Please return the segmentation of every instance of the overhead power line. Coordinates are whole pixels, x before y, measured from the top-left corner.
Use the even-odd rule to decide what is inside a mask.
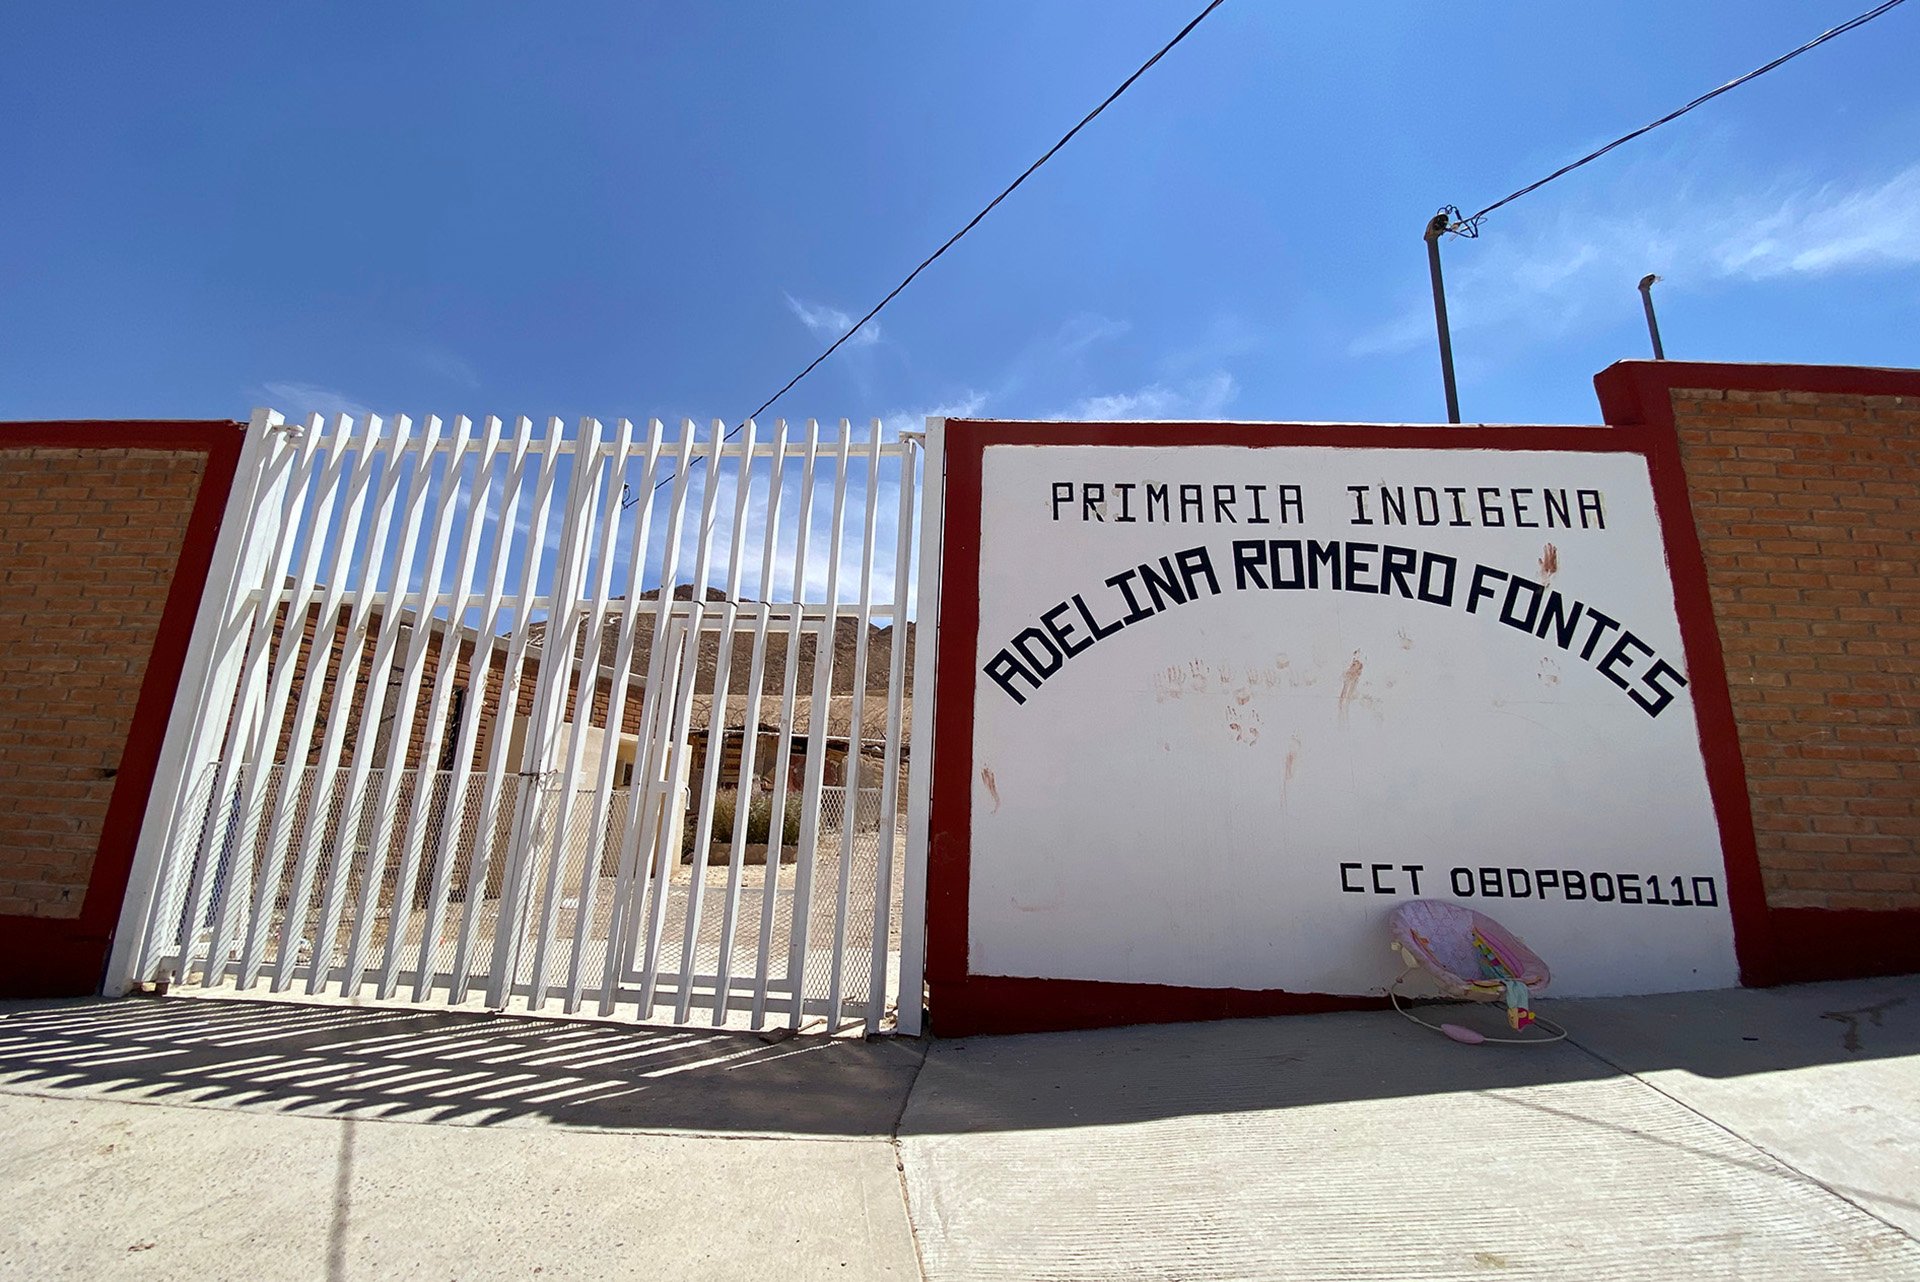
[[[1606,144],[1594,151],[1515,191],[1465,218],[1457,218],[1457,210],[1447,207],[1455,216],[1446,230],[1467,237],[1476,236],[1480,223],[1492,212],[1603,156],[1614,149],[1678,118],[1719,96],[1772,71],[1828,41],[1866,24],[1901,4],[1905,0],[1886,0],[1875,7],[1819,35],[1787,53],[1696,98],[1679,108]]]
[[[1198,27],[1225,0],[1212,0],[1167,42],[947,240],[925,258],[859,320],[723,437],[727,441],[778,401],[869,323],[922,273],[976,227],[990,213],[1070,142],[1075,136],[1117,100],[1147,72]],[[631,496],[623,502],[623,509],[638,501],[638,496]],[[654,487],[656,492],[674,478],[668,477]]]

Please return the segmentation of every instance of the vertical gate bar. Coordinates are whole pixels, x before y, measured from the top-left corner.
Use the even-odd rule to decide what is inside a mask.
[[[663,759],[655,750],[656,728],[671,718],[665,686],[673,585],[677,573],[695,429],[692,419],[683,417],[662,545],[662,560],[643,697],[642,722],[636,737],[636,762],[629,795],[618,884],[609,925],[609,947],[599,1013],[612,1014],[617,983],[631,961],[656,859],[661,827],[660,789],[672,787],[672,781],[655,780]],[[652,490],[641,501],[652,507]],[[638,863],[644,851],[645,872]]]
[[[680,792],[668,770],[672,737],[680,708],[680,673],[684,667],[685,628],[683,619],[668,613],[653,633],[653,665],[660,669],[647,683],[641,714],[641,732],[634,748],[634,791],[628,792],[628,807],[637,809],[637,820],[620,853],[620,868],[631,879],[620,886],[620,981],[642,982],[653,957],[645,941],[653,932],[653,906],[671,889],[672,867],[665,854],[675,829],[671,818],[680,805]],[[659,593],[672,591],[671,578],[662,578]],[[636,1003],[636,1016],[644,1019],[652,1012]],[[662,547],[662,555],[672,555],[672,547]]]
[[[685,710],[694,695],[694,683],[687,678],[685,655],[690,633],[685,616],[670,614],[663,637],[655,640],[664,650],[667,667],[658,698],[648,697],[657,707],[649,735],[648,760],[662,772],[653,801],[644,814],[646,829],[641,846],[649,863],[629,933],[639,935],[628,948],[638,948],[641,961],[636,976],[641,989],[635,1011],[642,1020],[652,1016],[653,994],[647,980],[657,972],[659,942],[662,937],[684,821],[685,799],[680,785],[683,763]]]
[[[703,916],[706,878],[718,783],[724,761],[733,650],[738,621],[738,602],[750,488],[752,452],[757,433],[757,424],[750,418],[743,426],[734,507],[713,684],[707,728],[707,749],[696,823],[681,964],[682,975],[675,1012],[675,1022],[686,1023],[690,1011],[699,932]],[[725,454],[717,452],[709,461],[708,480],[717,487]],[[736,830],[744,831],[745,819],[736,788],[734,823]],[[737,867],[729,863],[730,893],[737,879]],[[719,992],[716,988],[716,1008],[719,1004]]]
[[[437,652],[422,744],[415,765],[412,799],[401,841],[401,855],[389,925],[376,991],[381,999],[390,998],[397,983],[398,963],[413,916],[414,889],[434,804],[440,754],[445,737],[445,719],[458,673],[461,630],[472,598],[472,580],[485,523],[482,515],[500,443],[500,421],[493,415],[484,420],[479,446],[471,447],[470,435],[458,435],[443,475],[441,503],[449,516],[465,508],[465,525],[459,542],[445,628],[435,627],[444,567],[431,566],[424,588],[428,596],[416,615],[416,641],[424,625],[429,649]],[[470,489],[464,480],[465,452],[473,455],[474,471]],[[443,830],[453,783],[451,770],[442,799]],[[411,707],[407,713],[409,728],[413,719]],[[463,415],[462,428],[471,428]]]
[[[678,696],[667,751],[668,806],[678,807],[678,782],[690,732],[691,707],[697,682],[699,647],[705,615],[705,588],[711,562],[711,549],[719,491],[717,468],[724,437],[724,422],[714,419],[708,465],[704,478],[701,518],[686,622],[687,647],[679,657]],[[642,1019],[651,1017],[656,995],[660,946],[670,899],[673,868],[678,852],[667,849],[664,841],[656,861],[660,870],[645,940],[639,1004]],[[681,976],[682,987],[690,983],[690,975]],[[674,825],[666,825],[666,832],[671,833]]]
[[[844,539],[845,508],[850,470],[851,429],[849,421],[842,418],[835,460],[835,484],[830,532],[825,608],[816,646],[800,835],[798,840],[792,929],[789,946],[789,970],[794,985],[788,1026],[797,1030],[805,1018],[807,951],[827,741],[831,710],[832,672],[837,651],[839,577]],[[837,1014],[829,1012],[829,1029],[837,1024]]]
[[[606,737],[592,793],[593,804],[588,819],[590,874],[584,879],[575,923],[574,945],[569,963],[565,1013],[577,1013],[584,990],[585,949],[594,919],[600,878],[596,870],[604,865],[608,853],[616,853],[616,888],[619,883],[617,853],[603,850],[613,812],[613,795],[624,733],[625,707],[633,677],[639,600],[643,590],[646,552],[651,531],[651,495],[662,446],[662,426],[658,420],[651,420],[643,449],[643,463],[634,494],[642,497],[628,544],[628,581],[620,602],[615,656],[610,668]],[[609,924],[605,934],[605,961],[617,953],[616,912],[619,890],[609,906]],[[627,420],[620,421],[622,439],[631,438],[632,424]],[[609,974],[602,1000],[611,999],[613,983]],[[625,464],[615,473],[615,481],[624,476]],[[616,506],[612,520],[617,525],[621,508]]]
[[[360,480],[353,417],[342,413],[318,486],[312,523],[301,564],[287,595],[281,641],[273,666],[275,690],[269,697],[270,718],[276,737],[287,700],[294,699],[280,786],[266,828],[266,847],[261,860],[261,872],[243,933],[236,985],[247,989],[256,982],[270,932],[270,920],[292,834],[287,830],[304,783],[304,767],[295,755],[311,735],[314,700],[307,687],[312,677],[301,678],[297,699],[290,690],[296,678],[313,670],[313,653],[321,648],[323,616],[315,615],[313,640],[305,646],[305,667],[301,666],[307,619],[317,605],[318,578],[332,535],[335,512]],[[323,427],[323,416],[314,414],[308,430],[318,439]],[[349,521],[357,520],[358,508],[349,502]]]
[[[227,731],[222,774],[233,782],[216,788],[217,805],[224,811],[230,791],[238,790],[223,847],[210,847],[226,870],[211,900],[208,955],[202,970],[202,987],[212,987],[224,973],[240,909],[250,902],[260,815],[271,774],[273,748],[290,693],[291,665],[285,664],[288,633],[298,640],[290,610],[275,639],[274,620],[317,476],[325,460],[315,449],[321,432],[319,414],[295,438],[285,505],[277,515],[273,552],[255,609],[253,629],[242,671],[247,703],[235,709]]]
[[[586,494],[589,500],[587,531],[590,537],[598,527],[598,552],[590,571],[592,584],[579,661],[573,665],[573,716],[558,787],[560,819],[556,825],[542,911],[542,924],[536,939],[529,1010],[541,1009],[548,986],[548,960],[559,919],[569,857],[576,786],[596,699],[613,555],[619,529],[623,478],[632,447],[632,423],[621,418],[602,479],[598,454]],[[580,894],[585,895],[585,882],[593,879],[594,842],[590,823],[587,832],[588,849]],[[607,518],[600,517],[600,494],[609,494]],[[593,436],[597,442],[603,429],[593,419]],[[563,688],[560,705],[564,715],[567,700]],[[568,657],[575,649],[569,640]],[[602,757],[606,756],[604,735]]]
[[[530,633],[528,616],[535,604],[542,558],[545,551],[560,456],[556,442],[542,438],[542,449],[532,451],[533,423],[523,415],[516,420],[516,432],[538,459],[533,480],[533,505],[524,547],[519,590],[513,611],[514,625],[502,666],[495,721],[490,733],[487,765],[478,810],[478,841],[469,866],[469,888],[457,944],[449,1000],[454,1005],[464,1001],[471,982],[470,968],[498,833],[497,810],[508,804],[517,809],[527,785],[517,774],[513,798],[503,801],[502,794]],[[513,527],[503,515],[502,531],[503,549],[510,551]],[[505,911],[503,900],[495,899],[496,915]],[[516,499],[522,482],[509,482]],[[512,860],[511,836],[508,851],[502,853],[502,860]],[[481,888],[478,895],[470,888],[476,884]]]
[[[902,872],[902,905],[900,979],[902,998],[897,1005],[896,1029],[904,1036],[919,1036],[923,1021],[926,875],[931,775],[936,747],[932,737],[935,679],[939,642],[938,606],[942,563],[945,464],[944,453],[945,419],[928,419],[922,477],[923,494],[916,604],[916,649],[913,679],[905,860]]]
[[[880,821],[881,840],[876,880],[874,927],[866,1030],[869,1036],[877,1033],[886,1005],[893,866],[898,830],[899,771],[902,754],[903,697],[908,631],[907,603],[912,567],[911,553],[915,497],[915,460],[912,442],[903,437],[900,469],[890,627],[892,631],[888,678]],[[900,979],[900,1004],[907,1000],[908,981],[903,969]],[[920,992],[915,985],[912,998],[917,1006]]]
[[[370,628],[373,611],[380,610],[380,622],[368,668],[369,677],[354,744],[341,823],[336,833],[335,854],[324,892],[320,930],[314,941],[313,960],[305,991],[316,995],[328,980],[333,946],[345,909],[355,858],[355,847],[374,760],[378,753],[378,730],[385,707],[387,690],[400,629],[392,606],[405,589],[407,571],[414,557],[425,509],[427,466],[443,423],[436,415],[427,417],[418,448],[403,452],[397,448],[393,456],[394,471],[407,477],[407,493],[402,505],[400,537],[388,566],[368,565],[369,579],[388,586],[370,591],[354,608],[361,622]],[[342,678],[335,690],[353,688]],[[377,558],[382,550],[374,546],[368,552]]]
[[[555,683],[557,671],[563,705],[566,682],[571,673],[571,647],[579,617],[578,586],[584,572],[586,529],[582,521],[583,469],[592,475],[597,467],[598,423],[592,420],[595,427],[594,447],[587,448],[576,438],[572,464],[560,499],[563,516],[553,575],[548,584],[547,609],[528,716],[524,720],[515,776],[519,781],[503,851],[502,890],[497,905],[491,957],[484,1000],[490,1008],[503,1008],[515,984],[525,939],[528,908],[548,814],[549,761],[552,736],[548,728],[556,701]],[[544,445],[553,454],[563,453],[564,423],[556,417],[548,417]],[[531,621],[523,613],[518,624],[522,636],[530,630]],[[537,563],[532,567],[537,585],[540,573]]]
[[[747,797],[749,817],[757,782],[756,766],[771,606],[771,596],[789,432],[784,419],[778,420],[768,476],[768,495],[763,518],[763,547],[757,589],[762,599],[755,617],[745,709],[738,790]],[[737,798],[727,894],[723,909],[713,1025],[724,1026],[730,1005],[733,960],[748,824]],[[763,897],[772,895],[772,882],[763,874]],[[773,850],[771,824],[767,850]],[[750,458],[743,462],[743,473],[750,468]],[[767,862],[777,868],[777,858]]]
[[[107,967],[104,992],[121,996],[138,980],[151,978],[171,950],[170,931],[178,925],[175,862],[186,857],[174,836],[194,806],[197,785],[225,728],[213,708],[229,706],[245,648],[246,591],[259,580],[269,546],[255,514],[278,501],[291,453],[278,413],[257,409],[246,429],[200,599],[180,684],[174,699]]]
[[[506,574],[525,475],[528,435],[518,431],[508,440],[498,499],[493,497],[492,476],[496,466],[490,460],[476,480],[472,501],[474,522],[484,529],[489,509],[498,508],[493,525],[496,532],[469,666],[467,686],[471,713],[463,713],[452,754],[448,793],[432,857],[434,870],[417,964],[413,1000],[421,1003],[432,983],[439,931],[444,927],[460,840],[465,832],[466,803],[475,769],[475,757],[498,638]],[[502,419],[490,415],[485,428],[497,456],[502,430]],[[476,851],[469,851],[467,895],[473,897],[473,861],[485,822],[484,814],[475,832]],[[466,609],[456,609],[449,618],[456,622],[465,617]],[[499,708],[495,707],[496,732]]]
[[[673,781],[656,777],[665,768],[660,736],[671,722],[675,695],[669,687],[669,672],[678,674],[678,660],[669,660],[673,584],[677,578],[696,428],[691,418],[683,418],[661,552],[661,572],[656,591],[653,629],[643,696],[642,722],[636,740],[636,759],[621,861],[621,882],[616,893],[610,937],[617,945],[619,957],[608,955],[600,1013],[612,1014],[617,979],[625,975],[638,948],[662,834],[664,830],[663,798]]]
[[[250,741],[256,720],[263,716],[268,682],[267,660],[272,651],[272,594],[290,559],[293,537],[283,518],[288,506],[300,504],[302,486],[311,482],[311,435],[303,434],[298,444],[282,455],[274,488],[277,501],[271,508],[263,507],[252,519],[266,521],[274,536],[257,581],[245,584],[246,606],[235,622],[245,633],[233,702],[226,708],[210,708],[208,712],[222,715],[223,734],[210,801],[212,818],[185,900],[186,919],[176,964],[178,983],[187,984],[196,938],[215,906],[211,901],[230,879],[231,862],[241,826],[232,814],[245,787],[245,745]],[[220,878],[219,869],[229,868],[229,877]],[[202,976],[211,970],[211,951]]]
[[[871,421],[865,486],[859,597],[848,738],[847,767],[843,779],[842,855],[838,877],[828,1003],[830,1032],[841,1023],[852,869],[856,854],[864,723],[872,609],[872,585],[877,527],[879,464],[882,426],[877,418]]]
[[[418,697],[433,636],[432,607],[444,570],[456,504],[454,483],[472,447],[472,422],[462,414],[455,419],[451,450],[444,468],[438,494],[433,500],[432,451],[422,451],[417,476],[419,510],[424,524],[430,500],[433,507],[425,566],[418,588],[408,588],[417,553],[404,547],[381,635],[394,635],[393,650],[401,653],[399,697],[385,696],[393,711],[386,720],[392,725],[378,787],[374,829],[347,952],[340,993],[347,997],[357,996],[375,937],[375,921],[386,882],[399,801],[404,787]],[[400,915],[390,906],[387,917],[389,939],[397,927]],[[429,418],[428,437],[438,438],[439,419]],[[421,771],[417,764],[413,770],[416,804]],[[403,628],[410,632],[402,652],[398,635]],[[367,734],[368,722],[363,718],[360,733]],[[376,745],[380,721],[373,722]]]
[[[363,657],[370,613],[356,604],[348,607],[333,695],[314,769],[314,781],[299,829],[304,834],[271,987],[274,992],[284,991],[292,982],[303,931],[311,911],[310,898],[323,846],[327,844],[326,822],[338,784],[339,761],[350,719],[349,713]],[[395,417],[391,437],[379,436],[380,419],[368,415],[365,466],[370,477],[375,457],[385,459],[364,543],[356,547],[358,521],[344,529],[322,609],[329,649],[319,656],[321,680],[308,682],[324,691],[326,667],[331,665],[332,637],[338,625],[334,614],[349,583],[364,586],[377,580],[383,568],[377,563],[388,541],[404,473],[403,460],[413,430],[408,416]],[[348,838],[337,828],[331,838],[336,860],[322,889],[323,903],[339,861],[338,851]],[[312,970],[317,974],[325,965],[318,934],[312,944]]]
[[[552,586],[533,707],[522,752],[519,774],[529,784],[521,789],[495,936],[495,950],[485,1003],[495,1010],[503,1006],[518,970],[538,853],[549,764],[572,669],[572,647],[580,619],[580,589],[587,567],[591,504],[598,474],[601,426],[597,419],[585,419],[576,443],[567,494],[567,515]],[[549,418],[547,440],[551,449],[564,434],[561,419]]]
[[[311,460],[310,446],[297,445],[277,456],[272,505],[263,504],[248,520],[264,524],[273,534],[266,556],[256,564],[257,577],[242,586],[244,606],[235,618],[234,645],[242,647],[231,705],[209,707],[208,714],[219,718],[223,730],[209,805],[211,818],[183,905],[185,916],[180,948],[175,960],[177,981],[187,984],[196,936],[208,918],[220,868],[228,865],[237,831],[232,815],[245,754],[242,746],[251,736],[254,720],[262,714],[268,676],[265,661],[271,650],[271,606],[268,600],[289,559],[292,541],[282,520],[287,504],[298,501],[294,494]]]
[[[818,444],[818,423],[809,419],[802,449],[803,464],[798,499],[794,564],[784,660],[782,702],[779,725],[777,777],[771,800],[772,809],[750,1023],[755,1030],[764,1026],[768,993],[780,862],[784,841],[790,836],[785,831],[785,804],[791,782],[791,753],[796,709],[798,650],[804,619],[805,581]],[[798,851],[798,832],[790,835]]]

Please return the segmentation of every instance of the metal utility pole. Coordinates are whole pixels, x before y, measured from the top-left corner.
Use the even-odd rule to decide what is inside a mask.
[[[1460,416],[1439,248],[1440,237],[1449,230],[1452,221],[1444,209],[1429,220],[1424,236],[1428,253],[1440,355],[1449,423],[1459,424]]]
[[[1652,285],[1660,279],[1657,275],[1649,274],[1641,279],[1638,287],[1643,299],[1645,314],[1655,360],[1665,360],[1663,347],[1658,327],[1651,291]]]

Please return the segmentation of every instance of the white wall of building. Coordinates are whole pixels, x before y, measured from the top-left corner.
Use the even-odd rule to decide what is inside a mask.
[[[1393,904],[1417,894],[1469,902],[1515,929],[1552,965],[1561,995],[1655,992],[1736,983],[1724,863],[1688,690],[1652,665],[1686,668],[1645,459],[1630,454],[1443,450],[999,446],[985,450],[972,813],[969,967],[970,973],[1353,994],[1379,989],[1396,973],[1382,924]],[[1357,544],[1355,584],[1380,586],[1381,544],[1453,558],[1455,581],[1447,603],[1328,586],[1282,591],[1236,576],[1233,542],[1247,539]],[[1113,576],[1201,547],[1219,584],[1085,644],[1131,612]],[[1526,618],[1534,588],[1583,607],[1571,645],[1500,620]],[[1600,516],[1547,526],[1546,490],[1597,493]],[[1379,525],[1381,485],[1408,498],[1408,524]],[[1169,485],[1169,520],[1145,520],[1146,485]],[[1179,485],[1202,486],[1200,520],[1176,520]],[[1369,525],[1359,523],[1351,486],[1367,487]],[[1253,525],[1250,486],[1262,487],[1264,524]],[[1476,565],[1486,595],[1467,605]],[[1426,560],[1435,597],[1443,564]]]

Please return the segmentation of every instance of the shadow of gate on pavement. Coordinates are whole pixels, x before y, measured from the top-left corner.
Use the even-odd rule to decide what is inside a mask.
[[[176,997],[26,1004],[0,1015],[0,1090],[324,1116],[472,1125],[555,1124],[586,1128],[859,1137],[892,1136],[925,1050],[920,1041],[728,1032],[516,1016]]]

